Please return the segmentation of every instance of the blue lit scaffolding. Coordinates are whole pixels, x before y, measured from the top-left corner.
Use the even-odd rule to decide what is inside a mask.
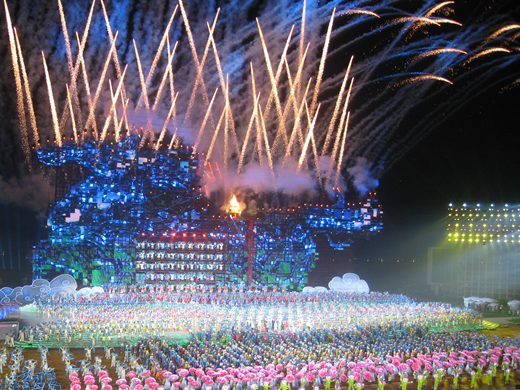
[[[47,237],[39,242],[29,256],[33,266],[34,278],[51,278],[58,274],[69,273],[84,285],[172,283],[190,283],[212,285],[248,283],[248,265],[251,270],[253,284],[279,286],[291,289],[300,289],[306,284],[308,274],[314,266],[318,256],[313,236],[317,234],[326,235],[331,245],[337,250],[350,245],[355,239],[368,238],[382,229],[380,206],[374,194],[370,194],[362,203],[346,204],[343,196],[337,191],[333,204],[306,204],[293,208],[261,210],[246,218],[239,218],[230,214],[222,216],[210,216],[210,202],[202,192],[199,155],[193,153],[191,148],[182,146],[169,150],[155,151],[140,147],[140,138],[135,135],[118,144],[108,143],[100,145],[87,141],[82,144],[43,148],[38,151],[40,161],[49,166],[79,165],[84,175],[78,182],[71,185],[68,193],[54,204],[47,221]]]

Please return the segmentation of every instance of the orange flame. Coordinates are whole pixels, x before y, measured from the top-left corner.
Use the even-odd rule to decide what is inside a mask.
[[[229,212],[233,214],[239,214],[240,212],[240,205],[235,195],[233,195],[230,201],[229,208]]]

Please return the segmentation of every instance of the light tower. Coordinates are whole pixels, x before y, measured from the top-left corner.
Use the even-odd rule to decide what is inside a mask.
[[[247,222],[248,229],[247,233],[248,251],[247,283],[247,284],[250,289],[252,282],[253,267],[254,257],[254,222],[253,218],[240,218],[239,216],[241,212],[240,208],[240,204],[237,199],[235,194],[233,195],[230,201],[228,210],[231,215],[231,219],[239,219],[243,220]]]

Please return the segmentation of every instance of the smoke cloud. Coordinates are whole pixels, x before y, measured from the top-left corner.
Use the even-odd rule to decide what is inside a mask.
[[[5,179],[0,175],[0,202],[6,204],[14,204],[26,209],[31,210],[36,212],[38,218],[45,218],[49,202],[53,200],[54,196],[54,189],[47,178],[38,174],[33,174],[19,178],[13,177]]]
[[[347,169],[352,179],[352,182],[357,191],[362,195],[364,195],[371,190],[376,188],[380,182],[376,178],[372,177],[372,168],[373,164],[364,157],[357,157],[355,165]]]

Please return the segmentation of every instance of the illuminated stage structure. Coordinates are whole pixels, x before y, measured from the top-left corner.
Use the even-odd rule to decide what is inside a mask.
[[[439,288],[439,293],[448,298],[456,298],[473,296],[486,297],[497,299],[511,299],[520,295],[520,264],[518,260],[520,253],[520,205],[484,205],[478,204],[470,205],[465,203],[458,205],[450,204],[448,208],[447,229],[447,239],[440,247],[430,248],[428,256],[428,283]]]
[[[58,274],[69,273],[84,285],[175,283],[217,285],[229,283],[278,286],[293,290],[303,288],[318,256],[313,236],[323,233],[336,250],[351,245],[354,240],[371,237],[382,229],[381,210],[375,194],[371,194],[363,201],[354,205],[346,204],[343,195],[337,192],[333,204],[308,204],[282,209],[257,210],[255,214],[242,218],[235,214],[216,215],[211,212],[222,205],[212,205],[202,190],[202,155],[180,144],[169,150],[139,149],[140,137],[133,136],[118,144],[108,143],[98,146],[92,142],[44,148],[38,151],[39,160],[48,166],[79,166],[84,177],[72,185],[67,195],[56,202],[48,218],[48,237],[42,240],[29,255],[33,265],[34,278],[51,278]]]

